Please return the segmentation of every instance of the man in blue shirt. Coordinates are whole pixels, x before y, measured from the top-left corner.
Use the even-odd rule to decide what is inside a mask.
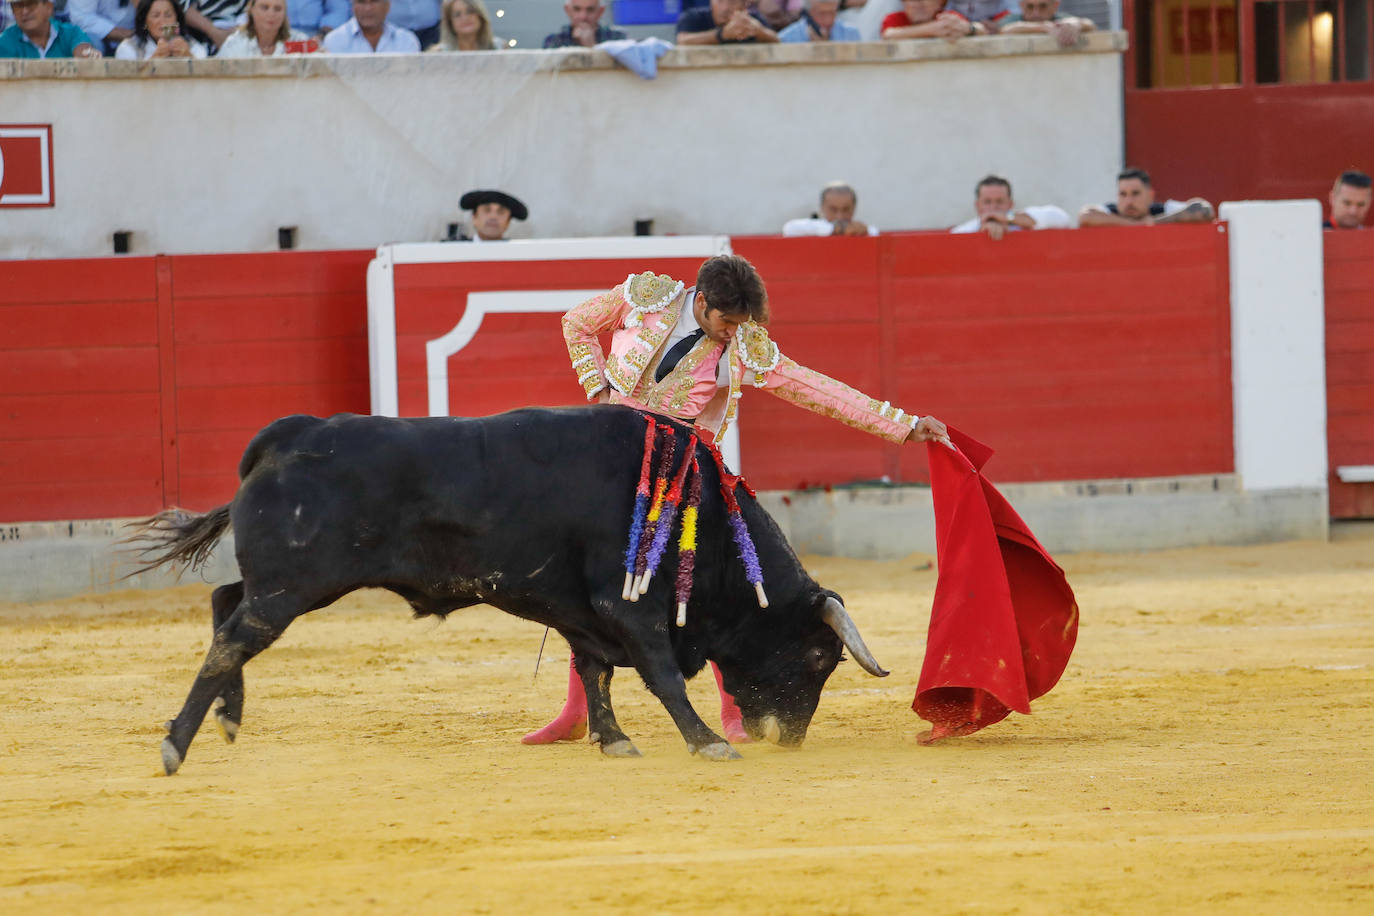
[[[567,0],[563,8],[570,22],[559,31],[547,36],[542,44],[545,49],[570,47],[591,47],[602,42],[626,38],[626,33],[602,25],[598,22],[605,11],[599,0]]]
[[[748,12],[748,0],[711,0],[708,8],[687,9],[681,15],[676,25],[676,43],[680,45],[704,45],[734,43],[778,43],[779,37],[759,16]]]
[[[354,16],[327,34],[322,44],[323,52],[331,54],[415,53],[420,52],[420,44],[414,33],[406,29],[395,26],[388,21],[390,6],[389,0],[353,0]]]
[[[16,24],[0,34],[0,58],[25,58],[29,59],[91,57],[102,56],[85,33],[78,27],[69,23],[52,21],[54,9],[52,0],[10,0]]]
[[[859,30],[851,25],[836,21],[841,0],[807,0],[806,7],[800,18],[778,32],[779,42],[784,43],[800,43],[816,41],[861,41]]]

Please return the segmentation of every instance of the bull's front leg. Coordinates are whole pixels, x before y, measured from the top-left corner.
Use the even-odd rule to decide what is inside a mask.
[[[685,680],[677,664],[669,642],[665,639],[646,641],[631,640],[630,653],[635,667],[652,693],[658,698],[673,719],[687,744],[689,752],[710,760],[740,759],[741,755],[723,738],[711,730],[696,712],[688,700]]]
[[[608,756],[625,757],[637,757],[642,755],[620,728],[614,714],[610,699],[610,684],[614,669],[607,663],[594,657],[590,651],[575,651],[573,657],[576,670],[583,684],[587,705],[589,741],[600,745],[602,752]]]

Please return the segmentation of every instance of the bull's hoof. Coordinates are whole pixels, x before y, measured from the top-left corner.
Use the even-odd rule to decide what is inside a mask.
[[[218,697],[214,700],[213,709],[217,728],[226,742],[231,744],[235,741],[240,725],[225,713],[226,703],[222,697]]]
[[[184,759],[182,754],[177,750],[170,736],[161,741],[161,756],[165,774],[169,776],[174,775],[178,770]]]
[[[629,739],[622,739],[608,743],[602,743],[601,748],[602,754],[613,757],[632,758],[643,756],[640,752]]]
[[[704,759],[715,761],[720,761],[742,759],[742,755],[738,752],[728,743],[723,741],[702,747],[696,750],[696,754]]]

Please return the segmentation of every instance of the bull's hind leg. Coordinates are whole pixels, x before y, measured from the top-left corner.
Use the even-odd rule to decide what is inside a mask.
[[[586,698],[589,735],[588,740],[599,744],[603,753],[609,756],[626,757],[637,757],[642,755],[619,727],[610,702],[610,684],[614,669],[606,663],[592,657],[590,651],[574,653],[574,664],[583,685]]]
[[[219,731],[226,741],[232,743],[235,739],[242,722],[244,699],[244,680],[241,668],[231,674],[227,683],[212,703]],[[241,581],[216,588],[212,595],[212,613],[214,630],[218,631],[229,619],[243,598],[243,585]]]
[[[277,639],[291,621],[310,606],[293,597],[280,593],[266,599],[244,598],[225,623],[217,629],[204,662],[180,712],[169,724],[168,735],[162,742],[161,753],[165,772],[170,776],[177,771],[213,700],[224,695],[233,683],[242,684],[242,666]]]

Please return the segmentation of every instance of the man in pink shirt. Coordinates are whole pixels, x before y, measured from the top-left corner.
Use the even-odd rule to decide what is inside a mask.
[[[694,423],[703,440],[719,439],[733,420],[744,385],[761,388],[785,400],[896,443],[949,440],[945,425],[933,417],[910,414],[784,357],[763,328],[769,317],[766,288],[754,267],[743,257],[722,254],[703,262],[693,288],[664,275],[644,272],[568,311],[562,321],[573,369],[589,400],[631,406]],[[546,727],[524,737],[524,742],[532,744],[579,738],[585,733],[586,705],[580,678],[570,669],[568,701],[560,715]],[[722,688],[722,719],[729,741],[746,740],[737,709]],[[598,338],[608,331],[612,336],[610,356],[605,355]]]

